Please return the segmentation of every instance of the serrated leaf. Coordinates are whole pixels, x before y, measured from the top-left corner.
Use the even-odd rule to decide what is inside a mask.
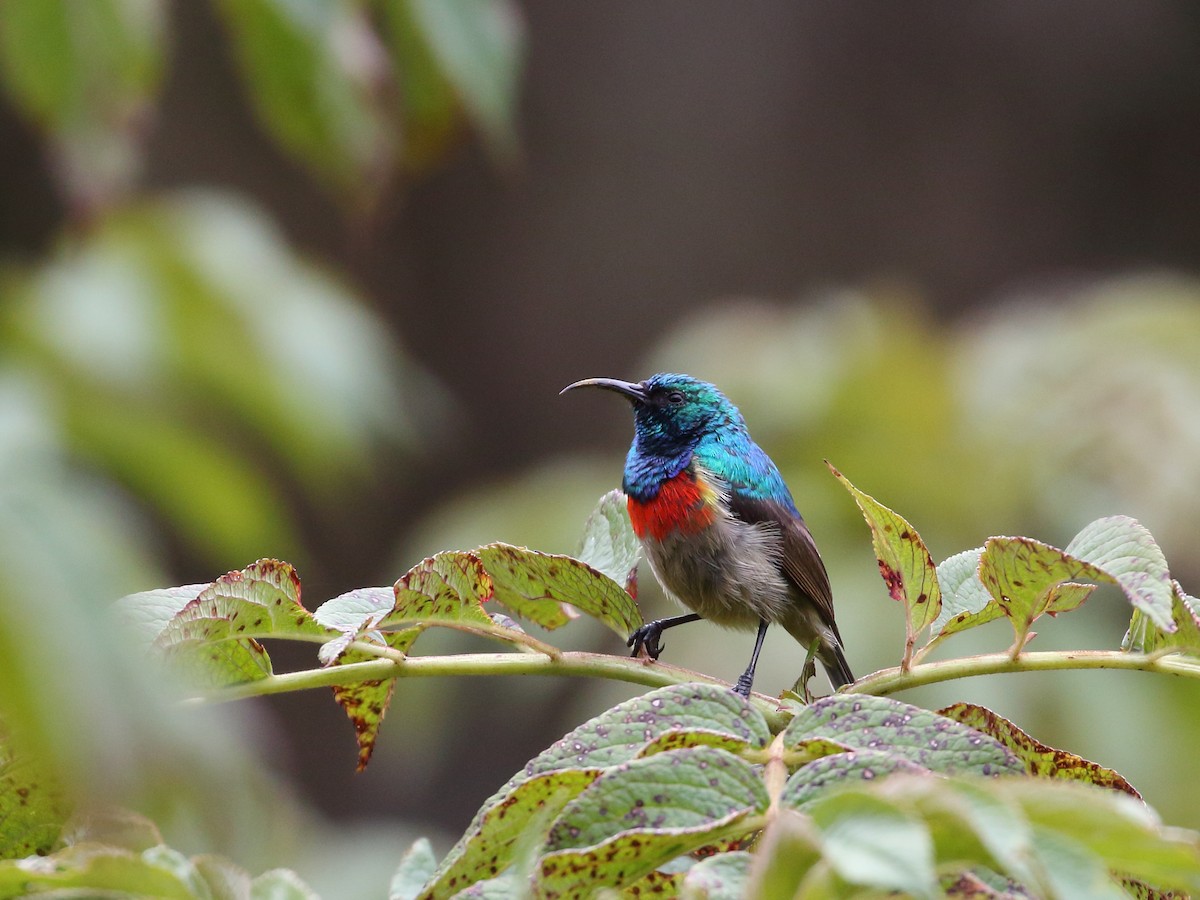
[[[0,732],[0,859],[16,858],[47,853],[55,846],[71,806],[60,786],[44,766],[18,753],[7,736]]]
[[[1140,799],[1140,795],[1129,782],[1116,772],[1068,752],[1050,747],[1036,740],[1010,721],[985,707],[959,702],[938,711],[939,715],[946,716],[990,736],[1005,746],[1023,762],[1029,774],[1039,777],[1078,780],[1124,792]]]
[[[564,768],[607,767],[634,760],[646,745],[665,733],[694,730],[707,730],[726,734],[755,748],[764,748],[771,738],[768,723],[757,710],[728,689],[704,682],[664,687],[630,699],[600,714],[572,731],[533,759],[510,781],[508,786],[542,773]]]
[[[752,831],[770,803],[760,777],[749,764],[721,749],[694,747],[637,759],[608,770],[564,809],[552,828],[537,873],[537,887],[544,893],[570,894],[605,886],[618,887],[631,883],[675,857],[737,831]]]
[[[192,862],[198,874],[203,880],[213,900],[242,900],[250,895],[252,879],[247,871],[224,858],[209,854],[192,857]]]
[[[214,582],[180,610],[160,633],[155,643],[175,662],[187,670],[190,679],[203,686],[220,686],[259,679],[271,673],[270,659],[256,638],[289,635],[324,635],[332,633],[316,622],[300,602],[300,582],[290,564],[265,558],[242,570],[228,573]]]
[[[949,774],[1022,774],[1025,770],[1019,759],[999,742],[971,728],[924,709],[883,697],[837,694],[817,701],[798,713],[784,731],[782,740],[786,749],[795,746],[807,738],[826,738],[857,750],[885,748],[888,754],[904,759],[931,771]]]
[[[983,547],[959,553],[943,561],[936,569],[936,575],[942,590],[942,609],[931,627],[932,636],[929,647],[941,638],[1002,617],[1003,613],[979,578],[978,571]]]
[[[424,900],[450,896],[468,885],[499,876],[512,863],[523,838],[527,837],[531,820],[540,816],[550,819],[601,775],[601,769],[563,769],[546,773],[523,781],[503,795],[490,798],[479,811],[465,833],[450,851],[432,878],[418,894]]]
[[[344,711],[354,728],[357,748],[356,771],[361,773],[368,764],[377,740],[379,729],[392,701],[396,682],[394,678],[358,682],[354,684],[334,686],[332,690],[335,701]],[[373,658],[352,650],[339,658],[342,663],[364,661]]]
[[[1100,568],[1121,587],[1135,608],[1145,613],[1159,628],[1169,632],[1173,630],[1172,609],[1173,597],[1172,582],[1164,555],[1148,530],[1134,519],[1126,516],[1113,516],[1096,520],[1080,531],[1067,546],[1065,553]]]
[[[128,595],[115,602],[114,609],[118,616],[132,627],[135,633],[147,643],[152,643],[162,632],[170,621],[190,602],[211,584],[195,584],[147,591]]]
[[[939,894],[934,866],[933,842],[926,824],[917,817],[881,798],[862,793],[838,793],[825,797],[808,807],[808,812],[821,833],[823,856],[841,877],[853,883],[891,891],[901,891],[919,897],[935,898]]]
[[[618,584],[586,564],[568,556],[546,554],[502,543],[493,543],[479,548],[475,551],[495,585],[495,600],[518,615],[549,629],[561,627],[571,619],[565,604],[598,619],[624,638],[644,623],[641,614],[630,595]]]
[[[1115,583],[1115,579],[1099,568],[1052,546],[1025,537],[994,537],[987,541],[980,560],[979,578],[1012,625],[1015,633],[1014,654],[1019,652],[1027,640],[1031,624],[1048,610],[1058,595],[1057,589],[1062,583],[1082,578],[1095,582]]]
[[[577,558],[622,586],[628,587],[635,578],[641,552],[640,544],[632,528],[628,512],[627,497],[619,490],[613,490],[603,496],[586,521],[580,548]]]
[[[857,488],[835,468],[827,463],[834,476],[849,492],[860,509],[871,531],[873,545],[881,574],[890,595],[904,606],[906,618],[906,649],[902,665],[907,670],[917,634],[937,619],[941,609],[941,593],[933,560],[919,535],[906,520]]]
[[[437,863],[430,841],[423,837],[416,841],[403,855],[390,883],[388,895],[388,900],[415,900],[426,883],[433,875],[437,867]]]
[[[231,37],[247,91],[260,119],[277,142],[321,178],[360,203],[387,180],[398,132],[398,111],[387,100],[391,74],[385,51],[360,5],[342,0],[300,4],[279,0],[223,0],[218,6]]]
[[[391,587],[367,587],[346,592],[325,602],[313,612],[313,617],[319,624],[341,634],[321,646],[318,656],[322,665],[333,665],[350,645],[362,636],[371,635],[380,643],[385,639],[375,630],[379,622],[392,611],[396,603],[395,589]]]
[[[744,851],[732,851],[719,854],[700,861],[687,871],[680,886],[680,895],[686,900],[739,900],[743,898],[753,859],[751,853]]]

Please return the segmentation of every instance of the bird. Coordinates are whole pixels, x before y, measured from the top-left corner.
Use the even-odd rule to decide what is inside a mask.
[[[664,630],[703,619],[730,629],[758,630],[749,664],[732,689],[748,699],[768,625],[778,623],[805,648],[813,647],[835,690],[854,681],[836,623],[829,578],[817,546],[774,461],[752,440],[741,412],[715,385],[684,374],[658,373],[638,383],[603,377],[586,378],[568,385],[559,394],[586,387],[616,392],[631,401],[634,415],[634,437],[624,465],[623,484],[630,521],[655,576],[667,594],[692,612],[645,623],[628,637],[633,657],[643,650],[654,660],[662,653],[661,635]]]

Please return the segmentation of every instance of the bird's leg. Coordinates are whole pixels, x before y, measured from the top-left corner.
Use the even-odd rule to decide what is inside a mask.
[[[751,689],[759,656],[768,626],[768,620],[762,619],[759,624],[755,644],[749,664],[746,670],[739,678],[733,689],[734,692],[748,699]]]
[[[657,620],[645,624],[634,631],[627,640],[627,646],[632,648],[631,656],[637,657],[640,650],[644,647],[649,657],[657,660],[664,647],[660,645],[660,636],[664,630],[680,625],[700,620],[701,616],[694,613],[681,615]]]

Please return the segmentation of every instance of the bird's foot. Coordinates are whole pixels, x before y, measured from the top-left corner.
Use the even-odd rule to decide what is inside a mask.
[[[753,682],[753,675],[747,672],[742,674],[732,689],[734,693],[738,694],[748,700],[751,690]]]
[[[632,648],[631,657],[637,657],[643,648],[650,659],[657,660],[665,648],[659,643],[663,629],[663,624],[661,620],[656,620],[645,624],[634,631],[627,640],[627,646]]]

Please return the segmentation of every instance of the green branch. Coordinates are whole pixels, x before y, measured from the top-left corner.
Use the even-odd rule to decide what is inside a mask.
[[[1115,669],[1148,671],[1200,679],[1200,660],[1165,653],[1141,654],[1115,651],[1046,651],[1021,654],[1015,659],[1007,652],[958,658],[913,666],[906,672],[899,667],[881,670],[861,679],[846,689],[846,693],[861,693],[882,696],[925,685],[974,676],[1007,673],[1075,669]]]
[[[378,659],[267,676],[263,678],[222,688],[195,698],[194,703],[223,702],[259,696],[325,687],[344,686],[393,678],[445,676],[484,676],[525,675],[591,677],[622,681],[654,688],[698,682],[727,686],[726,682],[697,672],[660,662],[579,651],[561,651],[557,657],[522,653],[476,653],[452,655],[403,657],[386,648],[356,642],[354,646],[389,655]],[[751,699],[774,729],[784,728],[790,716],[782,712],[780,700],[755,693]]]

